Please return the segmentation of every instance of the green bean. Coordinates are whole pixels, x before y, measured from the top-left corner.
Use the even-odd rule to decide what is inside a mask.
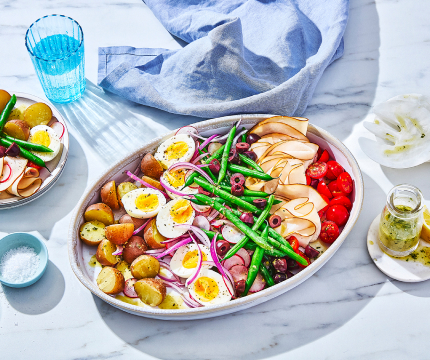
[[[201,186],[204,189],[236,205],[237,205],[246,210],[258,214],[262,211],[254,205],[242,200],[235,196],[209,183],[205,180],[200,177],[196,177],[194,181],[197,185]]]
[[[234,125],[230,131],[224,148],[221,160],[221,165],[218,177],[218,179],[217,183],[219,184],[224,178],[226,174],[229,155],[234,137],[236,133],[236,125]]]
[[[28,151],[29,150],[24,149],[18,145],[20,150],[20,155],[34,163],[36,165],[47,168],[46,167],[46,165],[44,161],[37,156]],[[3,138],[0,138],[0,144],[6,147],[9,147],[13,142]]]
[[[194,199],[190,198],[189,200],[194,203],[198,205],[205,206],[206,206],[205,204],[201,202],[196,199]],[[216,201],[221,203],[225,202],[225,200],[221,198],[213,198],[215,202]]]
[[[0,133],[0,137],[2,137],[7,140],[14,142],[21,147],[25,149],[30,150],[42,152],[53,152],[53,150],[43,145],[33,143],[18,139],[12,137],[7,135],[4,133]]]
[[[207,230],[202,229],[202,230],[210,239],[214,239],[213,238],[215,234],[215,232]],[[217,236],[217,240],[224,240],[223,236],[222,235],[218,233]]]
[[[260,265],[260,272],[265,280],[269,288],[275,284],[273,279],[270,273],[266,267],[265,266],[263,262]]]
[[[5,107],[2,111],[0,115],[0,131],[2,131],[4,126],[5,125],[10,114],[12,110],[16,103],[17,99],[15,94],[13,94],[11,98],[9,100]]]
[[[252,190],[244,189],[244,196],[248,196],[263,197],[267,197],[271,194],[269,194],[265,192]],[[220,188],[226,191],[231,192],[231,186],[228,186],[220,185]]]
[[[240,196],[239,198],[250,203],[253,203],[254,200],[262,199],[260,197],[248,196]],[[275,205],[281,203],[282,201],[275,199],[273,203],[273,205]]]
[[[274,179],[273,177],[266,173],[251,169],[238,165],[228,163],[227,168],[233,173],[239,173],[249,177],[257,178],[265,181],[269,181]]]
[[[241,296],[245,296],[247,295],[249,290],[253,284],[258,274],[259,269],[263,259],[264,253],[264,249],[260,248],[262,247],[257,247],[253,254],[246,281],[245,289]],[[266,224],[262,234],[262,237],[267,240],[268,236],[268,227],[270,227]]]
[[[264,173],[264,170],[256,163],[253,160],[242,154],[239,154],[239,157],[242,162],[252,167],[256,170],[260,172]]]
[[[241,142],[246,142],[246,133],[242,134],[241,138]],[[246,130],[243,126],[242,130]]]
[[[276,249],[270,250],[265,249],[265,254],[270,256],[277,257],[283,257],[287,256],[282,252]],[[248,241],[244,246],[245,249],[255,251],[255,249],[259,246],[252,242]]]
[[[257,231],[264,222],[269,214],[272,206],[273,205],[274,197],[275,196],[271,195],[267,203],[265,208],[258,218],[254,223],[252,227],[252,230]],[[239,249],[241,248],[248,242],[249,238],[245,236],[228,251],[223,260],[225,260],[231,257],[236,254]]]

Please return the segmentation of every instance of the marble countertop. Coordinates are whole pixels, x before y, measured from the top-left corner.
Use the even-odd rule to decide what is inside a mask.
[[[68,15],[80,22],[85,34],[86,74],[89,86],[83,99],[72,105],[58,108],[67,116],[71,136],[69,160],[63,175],[51,191],[27,206],[0,212],[0,231],[9,232],[37,230],[46,238],[50,256],[47,272],[37,284],[25,289],[4,288],[0,292],[0,358],[27,359],[267,359],[426,359],[429,329],[427,311],[430,304],[430,283],[403,283],[390,279],[378,270],[367,253],[366,236],[369,225],[382,209],[386,194],[393,185],[409,182],[419,187],[426,198],[430,199],[428,180],[430,163],[404,170],[394,170],[380,166],[367,158],[358,146],[358,139],[365,131],[362,122],[373,105],[399,94],[408,93],[429,94],[430,28],[428,18],[430,3],[416,0],[351,0],[349,22],[345,35],[345,55],[326,70],[304,115],[343,141],[353,153],[361,167],[365,182],[365,198],[362,213],[355,227],[341,248],[326,265],[307,281],[289,292],[261,305],[233,314],[207,320],[172,322],[152,320],[129,315],[102,302],[81,285],[69,266],[66,243],[71,212],[82,193],[112,161],[139,144],[167,131],[198,120],[188,116],[179,116],[134,104],[101,92],[96,86],[98,46],[122,45],[176,49],[184,45],[169,34],[140,0],[48,1],[0,0],[0,88],[44,96],[24,44],[25,31],[34,20],[47,14],[56,13]],[[108,140],[120,137],[125,147],[112,150]],[[102,124],[96,119],[107,105],[111,115]],[[100,135],[95,138],[91,136],[94,131]]]

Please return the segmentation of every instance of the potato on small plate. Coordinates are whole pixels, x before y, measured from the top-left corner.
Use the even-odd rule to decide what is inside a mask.
[[[119,293],[124,290],[125,281],[124,277],[121,272],[116,269],[112,267],[106,266],[101,271],[97,277],[96,281],[99,288],[105,293],[110,295]]]
[[[30,135],[30,129],[26,122],[22,120],[16,119],[12,119],[14,120],[9,120],[5,125],[3,129],[4,133],[5,133],[10,136],[19,140],[22,140],[27,141]]]

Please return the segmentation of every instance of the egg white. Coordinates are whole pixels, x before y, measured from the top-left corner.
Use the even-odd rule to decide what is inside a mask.
[[[162,207],[158,213],[156,220],[156,224],[157,228],[161,235],[167,238],[175,238],[181,236],[188,230],[184,228],[179,228],[175,226],[179,224],[174,221],[170,215],[170,210],[173,205],[177,202],[184,198],[178,198],[169,202]],[[194,222],[195,214],[194,208],[190,217],[184,224],[188,224],[190,225]]]
[[[176,190],[186,194],[194,194],[198,193],[198,188],[197,186],[193,187],[188,186],[184,188],[183,189],[183,184],[179,186],[173,186],[169,180],[168,176],[166,175],[167,171],[165,171],[162,176],[165,181],[173,188]],[[175,199],[181,196],[179,195],[174,194],[166,189],[167,194],[168,194],[171,199]]]
[[[204,306],[214,305],[229,302],[231,299],[231,295],[228,288],[226,284],[229,284],[230,290],[232,294],[233,291],[227,279],[224,283],[224,281],[221,275],[215,271],[202,268],[197,278],[193,283],[188,286],[188,289],[192,297],[198,302]],[[194,288],[196,281],[201,277],[206,277],[210,278],[216,282],[218,286],[219,291],[216,297],[209,301],[203,301],[201,297],[197,294]]]
[[[131,191],[125,194],[121,199],[122,202],[126,211],[130,216],[143,219],[146,218],[150,218],[158,214],[160,210],[166,203],[166,199],[164,195],[158,190],[144,187],[146,188],[139,188]],[[158,200],[158,205],[156,209],[146,212],[137,208],[135,204],[136,199],[143,194],[153,194],[157,196]]]
[[[50,143],[48,147],[54,152],[48,152],[30,151],[35,155],[42,159],[44,162],[48,162],[52,160],[57,156],[60,151],[61,147],[61,143],[60,139],[53,129],[48,126],[44,125],[38,125],[30,129],[30,133],[29,137],[28,142],[32,142],[32,139],[36,132],[41,131],[46,131],[50,139]]]
[[[191,251],[197,250],[197,245],[193,243],[188,244],[183,246],[178,249],[175,253],[171,260],[170,265],[172,272],[181,277],[186,278],[192,276],[195,272],[197,268],[185,268],[183,265],[183,260],[186,254]],[[209,248],[204,245],[199,244],[200,249],[207,257],[206,261],[213,261],[210,252]],[[206,268],[208,269],[212,266],[203,264],[201,269]]]
[[[168,169],[172,165],[178,162],[189,162],[193,156],[195,151],[195,142],[193,138],[189,135],[183,134],[180,134],[173,136],[165,141],[158,147],[157,151],[154,156],[161,164],[164,169]],[[165,154],[167,148],[177,142],[184,142],[188,145],[188,149],[186,153],[182,156],[178,158],[171,159],[169,160]]]

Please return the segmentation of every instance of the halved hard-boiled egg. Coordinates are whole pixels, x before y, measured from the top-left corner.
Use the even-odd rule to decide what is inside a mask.
[[[188,186],[184,188],[182,187],[185,183],[185,177],[188,170],[184,169],[177,170],[165,171],[162,176],[165,181],[173,188],[183,193],[188,194],[194,194],[198,193],[198,187],[192,187]],[[166,189],[166,191],[170,198],[174,199],[180,196],[172,193]]]
[[[171,260],[170,265],[172,272],[181,277],[187,278],[193,275],[196,271],[199,261],[199,252],[197,248],[197,245],[193,243],[190,243],[179,248],[175,253]],[[212,261],[212,258],[210,254],[210,251],[205,245],[199,244],[199,247],[202,253],[202,261]],[[210,268],[210,265],[202,265],[202,268]]]
[[[189,162],[193,156],[195,151],[195,141],[190,135],[182,134],[177,135],[173,136],[165,141],[158,147],[157,151],[154,156],[161,164],[164,169],[168,169],[172,165],[178,162]]]
[[[35,144],[43,145],[47,147],[54,152],[46,152],[30,151],[41,159],[46,162],[53,160],[57,156],[60,151],[61,147],[61,142],[58,136],[54,130],[48,126],[44,125],[38,125],[30,129],[30,135],[28,141]]]
[[[190,225],[193,223],[195,216],[195,212],[191,205],[190,201],[186,199],[182,198],[178,198],[169,202],[162,207],[159,212],[156,219],[156,226],[161,235],[168,238],[175,238],[181,236],[188,230],[184,228],[179,228],[175,226],[181,224],[186,224]]]
[[[158,214],[161,209],[166,203],[166,199],[164,195],[158,190],[149,188],[140,188],[131,191],[125,194],[121,199],[122,202],[127,213],[131,216],[137,218],[149,218],[154,216]]]
[[[193,283],[188,286],[188,289],[191,295],[196,301],[205,306],[224,303],[231,300],[231,293],[233,293],[231,286],[227,280],[225,282],[220,274],[214,271],[206,269],[202,269],[199,274],[197,278]],[[226,287],[229,286],[230,290],[231,291]]]

